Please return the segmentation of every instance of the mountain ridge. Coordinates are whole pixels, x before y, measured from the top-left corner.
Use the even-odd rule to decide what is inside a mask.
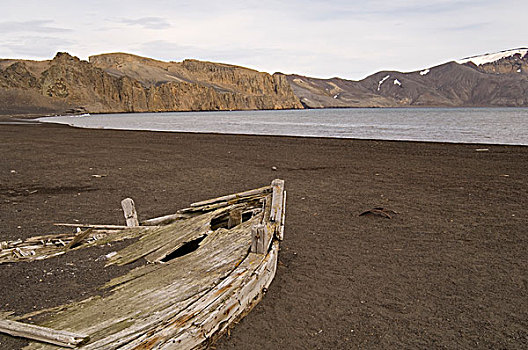
[[[523,48],[503,51],[499,53],[474,56],[458,61],[452,61],[432,67],[411,72],[383,71],[377,72],[358,81],[338,78],[321,79],[292,74],[287,76],[293,90],[306,108],[355,107],[477,107],[528,106],[528,49]],[[496,55],[496,60],[486,60],[485,57]]]
[[[473,56],[412,72],[380,71],[357,81],[338,78],[322,79],[293,74],[267,73],[235,65],[187,59],[180,62],[159,60],[121,52],[93,55],[86,61],[65,53],[58,53],[53,59],[40,61],[9,59],[0,59],[0,114],[31,114],[103,113],[226,110],[369,107],[528,107],[528,49],[520,48],[495,53]]]

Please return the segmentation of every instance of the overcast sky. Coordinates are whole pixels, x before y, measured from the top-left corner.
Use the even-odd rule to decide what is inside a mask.
[[[527,24],[528,0],[475,0],[415,0],[401,1],[391,0],[359,1],[353,0],[217,1],[195,0],[190,1],[136,0],[105,1],[47,0],[1,0],[0,33],[0,58],[50,59],[59,51],[66,51],[84,60],[93,54],[112,52],[127,52],[159,59],[177,61],[190,58],[236,64],[272,73],[277,71],[326,78],[336,76],[351,79],[360,79],[379,70],[413,71],[468,56],[528,46],[528,28]]]

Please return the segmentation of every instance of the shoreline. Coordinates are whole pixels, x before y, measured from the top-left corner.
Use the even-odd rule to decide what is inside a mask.
[[[244,133],[233,133],[190,131],[150,130],[152,129],[125,129],[117,128],[95,127],[87,127],[77,126],[65,123],[55,122],[43,122],[36,119],[50,117],[48,116],[41,116],[39,117],[31,117],[27,119],[35,122],[26,122],[29,124],[33,124],[37,123],[42,124],[50,124],[69,127],[77,129],[98,130],[121,131],[149,132],[158,133],[192,134],[201,135],[215,135],[238,136],[274,137],[302,138],[315,139],[337,139],[363,141],[397,142],[424,143],[446,144],[484,146],[515,146],[526,147],[528,144],[500,143],[471,142],[449,141],[439,141],[417,140],[402,139],[398,140],[390,139],[360,138],[321,136],[291,135],[258,134]],[[5,124],[12,124],[14,123],[4,122],[0,119],[0,125]],[[24,124],[24,120],[20,120],[20,124]]]
[[[281,249],[277,274],[262,302],[217,344],[217,349],[336,348],[446,347],[451,348],[491,347],[524,348],[527,344],[528,294],[525,285],[528,272],[526,228],[528,224],[528,149],[523,146],[269,136],[259,136],[89,129],[33,123],[25,125],[0,125],[3,164],[0,171],[0,241],[57,231],[53,222],[123,223],[120,200],[129,196],[135,199],[140,219],[167,214],[196,201],[261,186],[278,177],[285,180],[288,197],[285,238]],[[0,287],[0,311],[29,312],[92,294],[119,270],[99,275],[96,258],[105,252],[88,250],[67,261],[69,269],[58,271],[58,260],[0,267],[0,278],[14,282]],[[375,216],[358,216],[362,211],[381,206],[396,212],[391,219]],[[19,343],[0,334],[0,345],[10,348]],[[476,145],[489,146],[489,152],[475,152]]]

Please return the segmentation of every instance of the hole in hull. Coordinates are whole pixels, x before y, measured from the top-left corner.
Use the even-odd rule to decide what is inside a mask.
[[[228,225],[229,219],[229,212],[218,217],[212,219],[210,223],[211,229],[212,230],[214,231],[220,228],[222,228],[229,229]],[[245,222],[249,220],[259,212],[254,210],[249,210],[242,213],[242,222]]]
[[[185,243],[180,247],[166,256],[160,261],[166,263],[167,262],[176,258],[181,257],[188,254],[193,252],[198,249],[199,245],[207,236],[208,235],[204,235],[191,241]]]

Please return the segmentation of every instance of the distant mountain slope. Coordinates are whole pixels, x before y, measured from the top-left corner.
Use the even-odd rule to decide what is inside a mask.
[[[109,54],[90,57],[90,62],[80,60],[65,53],[58,53],[52,61],[0,60],[0,114],[90,112],[94,113],[111,112],[141,112],[211,110],[280,109],[303,108],[293,91],[283,75],[271,75],[240,67],[214,63],[187,60],[180,63],[159,61],[127,54]]]
[[[463,59],[457,62],[451,62],[419,71],[404,73],[393,71],[381,71],[359,81],[346,80],[337,78],[327,79],[319,79],[294,75],[286,76],[294,91],[304,105],[309,108],[342,107],[391,107],[414,106],[528,106],[528,49],[517,49]]]

